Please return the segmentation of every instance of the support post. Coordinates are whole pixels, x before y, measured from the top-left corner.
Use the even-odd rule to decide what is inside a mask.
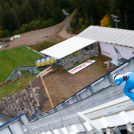
[[[44,75],[48,74],[48,73],[53,71],[52,67],[50,67],[46,69],[39,73],[41,74],[37,75],[41,77],[40,78],[42,82],[44,89],[48,97],[50,104],[53,109],[54,106],[52,100],[49,94],[48,90],[44,81],[43,78]]]
[[[52,109],[54,106],[52,100],[50,96],[47,88],[42,76],[40,76],[40,78],[42,82],[44,89],[47,95],[50,102]]]
[[[131,121],[128,116],[126,112],[124,111],[120,112],[119,114],[122,118],[126,124],[128,134],[133,134],[134,133],[134,129],[131,123]]]
[[[27,129],[28,134],[33,134],[34,133],[30,126],[29,122],[25,115],[21,116],[21,121],[22,121],[24,125]]]
[[[115,134],[114,131],[115,130],[110,129],[110,126],[105,117],[101,117],[103,118],[100,118],[100,120],[102,123],[106,131],[106,134]]]
[[[90,125],[93,129],[94,130],[91,130],[97,134],[103,134],[102,130],[99,129],[95,126],[94,125],[90,119],[89,119],[81,113],[79,112],[78,114],[77,112],[78,116],[79,116],[84,120],[90,124]]]

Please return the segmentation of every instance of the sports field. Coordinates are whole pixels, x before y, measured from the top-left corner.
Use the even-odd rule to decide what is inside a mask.
[[[34,52],[30,49],[28,49],[25,45],[24,47],[20,47],[12,49],[0,51],[0,82],[4,82],[13,70],[18,67],[23,66],[35,66],[35,62],[34,61],[39,58],[43,57],[42,56]]]

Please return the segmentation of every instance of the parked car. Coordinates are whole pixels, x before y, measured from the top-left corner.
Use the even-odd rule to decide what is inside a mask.
[[[6,48],[10,45],[8,44],[6,44],[5,47]]]
[[[15,37],[11,37],[10,40],[13,40],[14,38]]]
[[[14,35],[14,39],[16,39],[20,38],[20,35]]]
[[[7,38],[3,41],[6,42],[10,42],[10,38]]]

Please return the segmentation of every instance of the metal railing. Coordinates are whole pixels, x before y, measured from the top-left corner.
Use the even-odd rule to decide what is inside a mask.
[[[81,101],[83,101],[92,96],[96,94],[99,94],[99,92],[104,92],[107,87],[111,87],[111,89],[113,85],[112,84],[110,84],[114,82],[113,78],[113,74],[118,73],[116,72],[121,73],[129,71],[132,71],[134,67],[134,57],[132,58],[131,59],[127,61],[123,64],[118,67],[110,72],[106,74],[92,83],[81,90],[64,101],[58,105],[51,109],[49,111],[42,114],[41,114],[39,118],[45,117],[52,114],[57,112],[70,106],[73,104],[77,104]],[[115,95],[115,100],[118,95],[119,94]],[[111,93],[111,97],[112,95],[114,93]],[[95,102],[98,103],[99,105],[99,102]]]
[[[5,82],[7,82],[12,79],[16,74],[17,76],[18,71],[28,71],[38,68],[34,66],[30,66],[32,67],[19,67],[13,70],[12,72],[6,80]]]

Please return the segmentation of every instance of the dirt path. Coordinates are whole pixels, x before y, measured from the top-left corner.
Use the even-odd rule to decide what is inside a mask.
[[[67,21],[68,20],[65,20],[65,24],[61,31],[58,33],[59,36],[63,38],[67,39],[71,37],[70,33],[67,32],[67,26],[68,28]],[[70,16],[69,18],[71,22],[72,18],[73,20],[73,15],[74,15],[76,11],[74,11]],[[75,36],[75,34],[72,34],[72,36]]]
[[[22,33],[20,38],[12,40],[9,44],[8,42],[9,46],[6,48],[4,48],[4,47],[0,49],[0,50],[9,49],[21,46],[28,45],[32,45],[37,44],[46,40],[53,38],[62,38],[66,39],[70,38],[70,34],[68,33],[66,29],[67,29],[67,23],[66,18],[65,20],[58,24],[53,26],[41,29],[28,32],[24,33]],[[72,19],[72,17],[74,13],[74,11],[70,16],[69,18]]]
[[[49,27],[41,29],[28,32],[21,34],[21,37],[18,39],[16,39],[12,41],[9,43],[8,42],[9,46],[7,49],[13,48],[26,45],[30,45],[37,44],[46,40],[50,38],[56,34],[57,34],[60,28],[65,25],[65,21],[62,22],[56,25]],[[1,50],[4,49],[3,47]]]

